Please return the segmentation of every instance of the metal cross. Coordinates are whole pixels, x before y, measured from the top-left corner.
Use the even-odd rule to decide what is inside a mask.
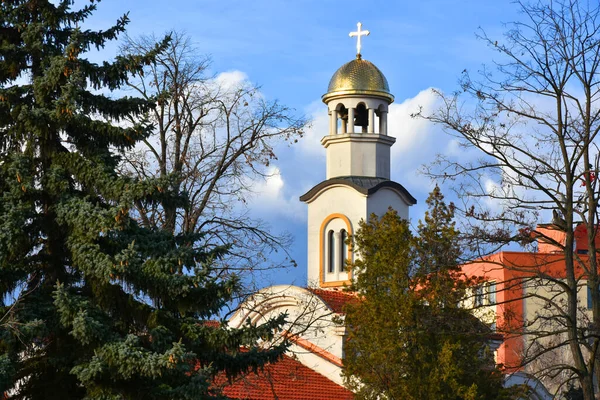
[[[357,37],[357,58],[361,59],[361,36],[367,36],[371,33],[367,30],[361,30],[362,25],[360,21],[357,24],[357,31],[353,32],[350,32],[349,36],[352,37]]]

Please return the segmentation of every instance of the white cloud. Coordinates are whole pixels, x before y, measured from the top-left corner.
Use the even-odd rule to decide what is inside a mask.
[[[433,136],[436,130],[434,125],[430,122],[422,118],[414,118],[410,115],[416,113],[421,109],[424,115],[430,114],[437,109],[437,97],[432,88],[428,88],[420,92],[414,97],[405,100],[399,104],[392,104],[389,110],[388,123],[390,135],[398,139],[392,150],[394,157],[403,156],[414,154],[415,151],[419,153],[431,147]]]
[[[444,133],[440,127],[423,118],[413,117],[411,115],[421,110],[424,115],[432,114],[438,107],[437,96],[431,87],[420,92],[416,96],[406,99],[400,103],[391,105],[388,118],[389,136],[396,137],[396,142],[391,149],[392,165],[392,178],[405,186],[416,196],[424,195],[432,189],[433,184],[430,179],[421,173],[422,167],[433,162],[437,153],[442,153],[452,139]]]
[[[272,165],[267,172],[268,176],[264,180],[260,182],[256,185],[256,189],[264,196],[270,198],[277,198],[280,194],[284,186],[284,182],[281,176],[280,169]]]
[[[446,156],[453,157],[457,157],[461,155],[464,151],[464,147],[461,147],[460,142],[458,139],[454,138],[449,141],[446,146],[443,152]]]
[[[215,77],[215,81],[217,85],[221,88],[226,91],[237,88],[242,84],[249,81],[249,78],[247,74],[241,71],[237,70],[225,72],[220,73]]]
[[[304,137],[298,141],[297,147],[305,156],[325,158],[325,150],[320,142],[324,136],[328,135],[329,127],[329,119],[327,107],[320,100],[316,100],[306,107],[306,113],[312,121],[310,128],[306,130]]]
[[[270,166],[267,171],[267,178],[256,180],[252,183],[253,194],[248,203],[254,212],[261,216],[269,217],[270,220],[274,220],[276,216],[283,216],[298,221],[306,221],[306,212],[302,203],[299,201],[297,196],[289,194],[285,183],[279,168],[275,166]]]

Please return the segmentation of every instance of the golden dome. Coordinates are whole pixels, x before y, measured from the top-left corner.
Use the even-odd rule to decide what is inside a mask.
[[[387,98],[391,103],[394,99],[390,92],[387,80],[381,71],[372,63],[361,58],[357,58],[341,66],[334,74],[330,81],[327,94],[323,95],[322,100],[326,103],[331,99],[339,96],[354,95],[373,95]]]

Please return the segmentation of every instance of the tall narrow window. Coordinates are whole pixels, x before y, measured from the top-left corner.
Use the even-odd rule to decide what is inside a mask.
[[[483,305],[484,293],[484,288],[482,284],[476,286],[474,290],[475,290],[474,305],[477,306],[481,306]]]
[[[593,307],[592,298],[592,294],[590,289],[588,285],[587,290],[587,307],[590,311]],[[600,291],[600,286],[598,290]]]
[[[346,242],[347,238],[347,233],[345,229],[342,229],[340,233],[340,246],[339,244],[340,254],[339,258],[340,260],[340,265],[339,270],[342,272],[346,270],[347,251],[348,249]]]
[[[487,288],[488,294],[488,304],[492,305],[497,303],[496,302],[496,295],[497,291],[496,286],[496,282],[492,281],[491,280],[488,284]]]
[[[335,264],[335,241],[334,232],[335,231],[331,230],[328,233],[328,266],[328,270],[329,274],[334,272]]]

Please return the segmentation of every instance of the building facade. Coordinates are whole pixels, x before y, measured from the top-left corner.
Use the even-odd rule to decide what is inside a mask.
[[[356,58],[342,65],[332,76],[327,91],[322,97],[329,120],[329,126],[321,141],[326,153],[326,180],[317,184],[300,198],[308,207],[308,229],[307,287],[281,285],[264,288],[247,299],[230,319],[229,325],[235,328],[247,323],[258,324],[282,313],[288,314],[289,326],[281,335],[291,341],[290,356],[294,361],[326,378],[334,385],[343,386],[342,371],[344,348],[343,303],[357,300],[353,295],[342,290],[353,280],[352,271],[345,266],[359,257],[345,239],[354,234],[360,220],[367,220],[371,214],[381,216],[391,207],[402,217],[409,220],[409,208],[418,201],[399,183],[391,180],[391,164],[390,149],[397,139],[388,135],[388,110],[394,99],[384,75],[374,64],[362,58],[360,50],[360,38],[365,32],[359,23],[357,32],[353,32],[359,39]],[[477,316],[492,327],[509,326],[517,333],[523,326],[523,322],[536,305],[523,296],[524,285],[514,283],[521,278],[509,264],[530,264],[546,250],[542,245],[539,253],[499,253],[487,259],[465,265],[464,270],[467,275],[480,277],[486,282],[481,286],[473,289],[473,305]],[[532,389],[531,399],[548,399],[552,398],[541,383],[531,377],[519,366],[527,339],[524,335],[506,335],[497,349],[497,361],[509,367],[511,375],[507,377],[507,384],[528,384]],[[261,398],[295,398],[280,392],[277,397],[266,396]],[[236,386],[236,393],[244,390]],[[285,384],[278,390],[285,391]],[[558,263],[554,268],[560,270]]]

